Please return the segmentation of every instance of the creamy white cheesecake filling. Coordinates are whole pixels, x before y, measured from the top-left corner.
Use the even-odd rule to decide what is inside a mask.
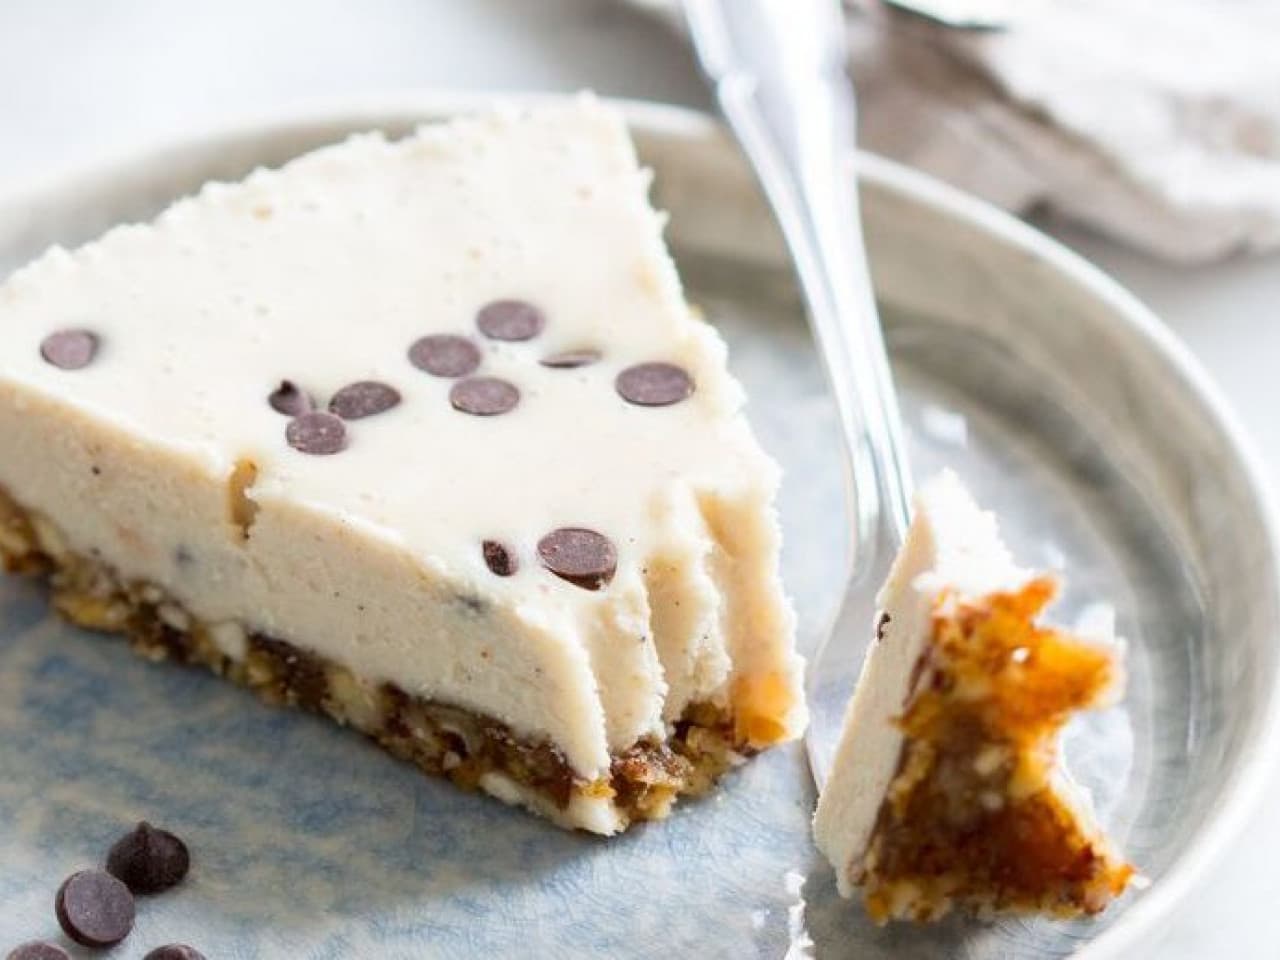
[[[850,703],[828,781],[822,790],[814,821],[814,836],[819,848],[835,866],[840,893],[849,897],[887,791],[897,772],[904,738],[894,721],[904,710],[918,672],[916,667],[931,638],[933,610],[940,591],[950,590],[960,597],[981,597],[993,592],[1017,589],[1033,575],[1015,565],[999,535],[994,514],[980,510],[954,474],[948,470],[918,491],[906,540],[877,599],[882,616],[875,640],[870,644],[853,698]]]
[[[725,369],[725,345],[687,309],[621,118],[589,97],[529,111],[507,110],[432,128],[397,143],[369,134],[175,204],[151,225],[121,227],[76,252],[54,249],[0,287],[0,483],[20,504],[56,520],[71,551],[98,558],[122,576],[161,585],[203,622],[237,624],[319,653],[362,677],[492,716],[525,735],[547,736],[585,780],[607,775],[611,755],[665,729],[693,701],[725,703],[765,740],[796,735],[805,722],[791,612],[777,579],[778,535],[772,504],[779,476],[741,416],[744,394]],[[398,392],[396,406],[346,424],[346,449],[324,456],[302,452],[285,439],[290,420],[267,401],[285,379],[325,406],[345,385],[372,380]],[[460,377],[433,376],[410,359],[411,345],[428,335],[464,336],[480,351],[479,376],[504,380],[520,393],[515,408],[489,417],[461,412],[451,397]],[[560,527],[601,533],[616,550],[616,572],[601,589],[587,589],[556,575],[539,560],[538,543]],[[666,406],[629,403],[616,384],[622,371],[646,363],[672,364],[688,375],[693,393]],[[528,340],[494,339],[476,325],[484,306],[507,299],[534,305],[545,325]],[[41,356],[48,336],[67,329],[92,331],[98,348],[89,365],[69,370]],[[565,369],[540,362],[559,351],[598,350],[599,362]],[[503,544],[519,568],[501,576],[484,559],[485,540]]]

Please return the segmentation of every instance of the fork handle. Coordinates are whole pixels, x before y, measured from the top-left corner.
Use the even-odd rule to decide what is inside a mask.
[[[791,250],[836,405],[848,466],[846,477],[857,526],[852,575],[869,564],[858,556],[897,549],[908,523],[911,482],[896,397],[869,276],[851,162],[855,155],[855,111],[851,85],[845,72],[844,24],[838,0],[685,0],[685,11],[697,52],[723,112],[754,167]]]

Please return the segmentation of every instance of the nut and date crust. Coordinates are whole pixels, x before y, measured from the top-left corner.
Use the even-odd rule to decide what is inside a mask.
[[[932,641],[914,669],[910,694],[897,724],[905,735],[898,770],[881,807],[872,837],[855,877],[871,917],[880,924],[890,919],[936,920],[956,906],[986,917],[999,912],[1040,913],[1062,919],[1100,913],[1137,875],[1084,813],[1054,787],[1057,733],[1073,712],[1103,706],[1122,684],[1121,664],[1112,650],[1036,624],[1035,619],[1057,590],[1050,578],[1038,578],[1017,590],[967,602],[944,594],[934,608]]]
[[[105,563],[66,550],[55,527],[34,512],[22,508],[0,487],[0,560],[7,571],[49,579],[52,606],[62,617],[84,628],[124,634],[135,652],[153,661],[168,660],[204,667],[252,691],[269,704],[295,706],[326,715],[369,736],[389,753],[467,790],[480,788],[486,775],[499,774],[534,796],[538,807],[557,821],[575,798],[610,799],[626,823],[665,818],[678,796],[701,796],[753,749],[736,741],[733,718],[721,705],[692,703],[665,743],[646,738],[613,757],[609,777],[589,781],[577,776],[554,744],[519,736],[501,721],[454,706],[414,697],[389,682],[374,687],[360,681],[344,667],[277,638],[248,633],[244,659],[231,659],[213,640],[209,629],[153,584],[122,582]]]

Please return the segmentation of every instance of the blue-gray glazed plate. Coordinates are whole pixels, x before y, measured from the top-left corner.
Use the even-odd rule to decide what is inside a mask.
[[[1069,586],[1055,613],[1062,622],[1113,616],[1130,646],[1130,692],[1123,705],[1079,722],[1067,736],[1066,762],[1151,883],[1094,923],[948,921],[930,928],[873,928],[855,904],[840,900],[808,833],[814,798],[800,744],[770,752],[735,772],[716,795],[612,841],[564,833],[496,802],[422,777],[357,737],[315,717],[268,708],[211,675],[134,658],[122,642],[70,628],[49,618],[40,586],[0,578],[0,951],[29,938],[58,936],[51,901],[62,876],[99,860],[111,840],[140,817],[172,827],[191,843],[196,868],[177,892],[141,901],[136,932],[114,955],[134,957],[163,942],[187,941],[218,960],[531,956],[788,958],[1133,957],[1247,814],[1276,738],[1277,543],[1256,470],[1223,406],[1196,367],[1143,308],[1087,265],[1011,219],[886,162],[862,158],[865,216],[918,476],[950,464],[1003,519],[1006,535],[1024,562],[1064,571]],[[835,610],[849,546],[833,412],[778,239],[748,171],[714,123],[667,107],[629,106],[641,153],[656,172],[656,201],[672,212],[670,238],[691,294],[730,340],[733,367],[749,388],[753,424],[787,471],[781,505],[786,537],[784,574],[800,610],[801,644],[812,653]],[[78,244],[122,220],[144,219],[210,178],[231,178],[364,128],[399,133],[471,105],[449,96],[331,111],[323,116],[241,126],[25,190],[0,203],[0,275],[53,243]],[[858,665],[854,650],[844,671],[819,680],[817,746],[821,749]]]

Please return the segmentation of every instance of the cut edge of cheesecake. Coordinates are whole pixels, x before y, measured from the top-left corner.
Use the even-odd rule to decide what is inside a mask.
[[[552,600],[539,609],[532,589],[508,602],[507,583],[414,554],[392,536],[380,538],[368,575],[413,590],[415,579],[431,578],[423,609],[450,608],[423,629],[432,634],[451,624],[474,631],[512,628],[513,637],[460,636],[471,657],[458,670],[477,670],[506,651],[529,662],[504,688],[485,693],[493,709],[449,697],[447,682],[424,692],[421,668],[402,684],[391,666],[363,675],[359,660],[331,641],[321,650],[304,631],[276,629],[289,616],[272,605],[315,571],[269,570],[253,551],[305,536],[328,584],[358,594],[359,577],[342,575],[343,543],[374,528],[324,504],[290,498],[284,471],[211,444],[158,435],[78,391],[77,372],[0,362],[0,432],[10,448],[49,452],[39,470],[0,456],[0,554],[11,570],[49,576],[56,610],[82,626],[126,634],[144,656],[201,664],[273,701],[325,712],[425,770],[538,812],[560,825],[611,835],[635,821],[665,817],[677,795],[699,795],[746,755],[799,735],[807,721],[791,611],[777,573],[780,537],[772,502],[780,473],[755,442],[741,414],[742,390],[725,369],[724,343],[685,304],[661,239],[662,218],[647,204],[647,185],[618,113],[589,96],[533,107],[499,106],[488,114],[427,127],[401,142],[362,135],[232,185],[216,184],[173,206],[150,226],[123,226],[72,254],[56,249],[0,286],[0,318],[16,320],[15,355],[49,359],[38,337],[80,317],[43,315],[42,293],[58,284],[109,283],[113,256],[197,237],[201,218],[244,216],[246,227],[287,219],[288,189],[307,176],[340,184],[359,163],[412,162],[430,176],[432,160],[474,152],[533,149],[558,134],[584,141],[568,145],[563,162],[583,178],[570,200],[589,203],[591,189],[620,191],[602,216],[629,234],[639,301],[652,296],[656,335],[705,375],[695,400],[708,410],[707,446],[722,445],[733,471],[674,478],[648,505],[652,552],[630,559],[598,600],[574,594],[572,619]],[[199,538],[225,538],[205,567],[235,583],[245,576],[260,586],[242,602],[189,587],[181,542],[156,561],[138,562],[129,542],[148,549],[147,522],[158,516],[162,527],[189,518]],[[513,718],[503,707],[548,676],[535,708]],[[534,207],[530,229],[546,221],[560,183],[550,183]],[[500,344],[492,362],[513,364],[518,348]],[[577,590],[546,574],[539,591]],[[634,629],[640,645],[619,650],[618,637]],[[526,718],[541,711],[564,739]],[[254,600],[264,606],[261,618],[242,615]],[[103,349],[109,359],[117,344],[108,336]]]
[[[1039,614],[1057,592],[1055,580],[1018,568],[999,536],[994,515],[981,510],[949,470],[918,491],[908,536],[879,597],[880,619],[847,715],[829,780],[821,792],[813,826],[816,843],[834,866],[840,893],[849,898],[859,890],[872,920],[934,921],[956,908],[982,916],[1011,911],[1067,918],[1099,913],[1138,877],[1096,822],[1086,796],[1069,778],[1057,759],[1060,729],[1075,711],[1105,708],[1120,697],[1124,682],[1121,643],[1111,636],[1082,639],[1038,623]]]

